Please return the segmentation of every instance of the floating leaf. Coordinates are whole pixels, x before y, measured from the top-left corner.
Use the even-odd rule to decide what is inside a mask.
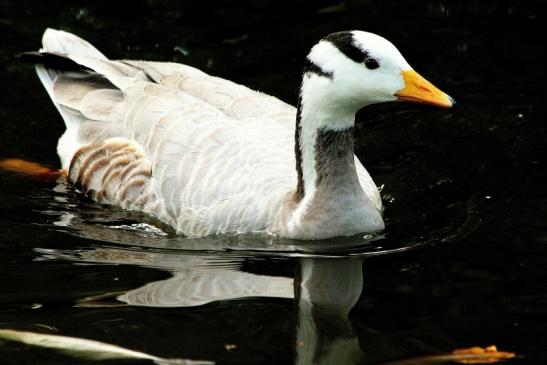
[[[454,362],[462,364],[491,364],[510,359],[516,356],[514,353],[498,351],[496,346],[492,345],[485,348],[475,347],[464,349],[460,349],[454,350],[451,354],[447,354],[423,356],[410,359],[399,360],[391,362],[385,363],[382,365],[421,365],[445,362]]]
[[[459,358],[454,360],[459,363],[466,364],[482,364],[495,363],[500,361],[509,359],[515,357],[515,354],[510,352],[502,352],[498,351],[496,346],[492,345],[485,348],[478,347],[474,347],[465,349],[458,349],[454,351],[453,350],[453,354]]]
[[[39,164],[34,162],[31,162],[19,159],[4,159],[0,161],[0,169],[17,172],[23,174],[33,176],[48,181],[54,181],[62,175],[62,172],[58,170],[50,169]]]

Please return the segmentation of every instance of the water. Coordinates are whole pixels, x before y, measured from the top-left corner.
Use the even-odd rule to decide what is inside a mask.
[[[386,207],[386,232],[374,237],[356,237],[311,243],[252,236],[191,239],[177,237],[149,217],[95,204],[66,186],[1,172],[0,297],[0,327],[95,339],[160,356],[213,360],[220,364],[273,364],[323,362],[377,364],[390,360],[450,352],[456,348],[492,344],[521,356],[514,363],[538,364],[547,361],[547,242],[546,139],[545,45],[534,40],[545,17],[533,2],[469,2],[454,4],[426,1],[392,5],[377,1],[318,2],[313,6],[250,1],[227,5],[211,1],[183,4],[166,2],[117,2],[116,8],[106,2],[54,4],[0,1],[0,79],[2,83],[0,157],[18,157],[58,167],[55,146],[63,125],[30,67],[10,58],[17,52],[36,49],[45,26],[60,27],[85,37],[111,57],[181,61],[292,102],[296,97],[300,66],[309,46],[328,32],[353,28],[374,31],[391,39],[420,73],[456,98],[458,106],[450,111],[406,105],[382,105],[359,112],[356,132],[357,152],[382,190]],[[46,350],[0,341],[0,364],[65,364],[88,363]]]

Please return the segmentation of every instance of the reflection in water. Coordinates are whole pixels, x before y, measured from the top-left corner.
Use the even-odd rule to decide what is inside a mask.
[[[178,273],[172,278],[147,284],[118,296],[117,299],[131,305],[158,307],[167,307],[196,306],[215,301],[251,297],[268,297],[293,298],[292,279],[281,277],[266,276],[230,270],[205,270],[187,271]]]
[[[91,250],[53,250],[37,249],[42,255],[42,259],[66,259],[80,262],[136,265],[160,269],[168,272],[173,276],[167,279],[148,283],[143,286],[127,291],[122,294],[116,293],[109,296],[117,295],[116,300],[130,305],[156,307],[189,307],[201,305],[216,301],[252,297],[262,297],[293,298],[293,279],[279,276],[258,275],[246,272],[239,271],[245,259],[241,257],[221,257],[205,254],[195,255],[127,250],[104,247],[98,247]],[[109,295],[102,295],[82,300],[79,304],[89,306],[98,304],[98,299],[103,306]],[[113,306],[120,303],[109,303]]]
[[[62,183],[55,190],[55,199],[47,198],[48,211],[41,211],[51,217],[54,227],[79,238],[81,250],[37,249],[43,259],[66,259],[78,262],[133,265],[159,269],[172,275],[168,279],[146,283],[142,286],[120,292],[106,292],[101,295],[80,299],[78,306],[194,307],[224,300],[235,300],[252,297],[293,299],[297,306],[297,320],[292,341],[295,351],[295,364],[351,364],[360,362],[362,353],[348,315],[360,296],[363,287],[362,260],[367,257],[410,250],[419,246],[450,241],[464,236],[475,229],[476,218],[469,206],[473,201],[455,206],[456,214],[440,215],[445,218],[426,225],[412,219],[398,221],[384,235],[338,238],[326,241],[306,242],[282,239],[270,236],[248,235],[191,238],[176,236],[159,223],[142,214],[124,211],[80,199]],[[266,257],[299,260],[295,276],[275,270],[276,276],[248,270],[247,263]],[[412,211],[412,217],[417,216],[424,217]]]
[[[366,257],[409,250],[425,244],[449,241],[473,231],[476,226],[472,210],[465,210],[461,220],[451,218],[447,221],[440,220],[437,225],[421,225],[411,220],[398,231],[388,231],[385,235],[341,238],[320,242],[305,242],[280,239],[269,236],[226,236],[199,238],[180,237],[163,230],[161,225],[142,214],[123,211],[87,201],[72,203],[74,199],[64,185],[54,191],[59,196],[48,210],[48,214],[54,217],[54,225],[73,235],[91,240],[91,244],[79,250],[62,250],[38,249],[44,259],[65,259],[82,262],[136,265],[170,272],[171,278],[147,283],[139,287],[121,292],[111,292],[80,300],[78,306],[194,307],[224,300],[234,300],[253,297],[294,299],[297,306],[297,319],[294,338],[295,364],[352,364],[360,362],[362,354],[348,314],[360,296],[363,286],[362,261]],[[245,271],[245,263],[258,257],[299,258],[295,277],[266,275]]]
[[[79,302],[78,306],[129,305],[156,307],[193,307],[217,301],[255,297],[294,298],[297,305],[298,318],[296,327],[295,364],[353,364],[359,362],[361,355],[358,340],[353,330],[348,314],[359,298],[363,287],[362,260],[353,258],[335,259],[300,258],[296,278],[262,275],[239,271],[245,258],[241,257],[220,258],[212,255],[178,255],[106,248],[95,248],[94,250],[78,251],[40,250],[43,259],[65,259],[91,263],[114,264],[127,264],[158,268],[170,272],[173,276],[167,279],[148,283],[140,287],[120,293],[114,293],[84,299]]]
[[[359,362],[361,355],[358,339],[354,332],[348,314],[359,298],[363,287],[362,260],[350,259],[329,260],[325,259],[301,259],[299,278],[295,283],[296,298],[298,305],[298,321],[296,349],[296,364],[354,364]]]

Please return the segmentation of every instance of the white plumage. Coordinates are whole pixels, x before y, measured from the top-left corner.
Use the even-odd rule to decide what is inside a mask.
[[[364,100],[330,110],[324,99],[342,90],[336,75],[345,70],[330,70],[328,64],[319,64],[335,77],[326,77],[314,71],[304,74],[302,101],[302,114],[300,147],[302,161],[304,196],[296,192],[299,179],[295,154],[295,132],[296,108],[272,97],[181,64],[138,61],[111,61],[85,41],[69,33],[49,29],[44,33],[42,53],[62,56],[81,66],[81,70],[69,70],[48,65],[47,61],[37,66],[38,75],[65,121],[67,129],[59,141],[58,149],[63,169],[67,171],[71,182],[79,184],[85,192],[98,201],[148,213],[171,225],[180,233],[190,236],[201,236],[224,233],[263,232],[296,238],[313,239],[383,229],[381,200],[377,189],[370,176],[355,156],[348,169],[359,179],[356,186],[351,177],[339,176],[340,182],[321,185],[316,179],[321,173],[316,165],[319,158],[317,136],[326,131],[339,131],[353,126],[354,113],[359,108],[376,100]],[[323,40],[315,49],[324,58],[330,58],[337,67],[359,67],[333,45],[330,54],[325,55]],[[391,95],[404,86],[401,72],[410,68],[392,45],[396,67],[401,62]],[[323,109],[341,113],[345,116],[334,121],[343,123],[329,126],[328,114],[306,102],[319,97]],[[373,36],[376,43],[380,37],[357,31],[354,41]],[[305,121],[308,115],[314,115],[314,123]]]

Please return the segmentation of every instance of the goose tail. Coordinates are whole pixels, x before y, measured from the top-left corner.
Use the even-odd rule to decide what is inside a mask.
[[[89,120],[78,108],[84,95],[88,92],[101,87],[109,88],[114,87],[100,75],[96,74],[91,68],[76,61],[81,59],[91,63],[109,63],[107,57],[85,40],[73,34],[64,31],[47,28],[42,37],[42,48],[37,52],[30,52],[22,54],[23,58],[34,63],[37,74],[47,92],[63,119],[66,126],[66,131],[60,139],[58,146],[58,153],[61,159],[63,169],[67,169],[72,156],[81,145],[82,123]]]
[[[47,28],[42,37],[42,47],[38,53],[47,57],[43,59],[47,60],[49,55],[59,60],[68,58],[71,56],[81,56],[93,58],[100,60],[109,60],[101,52],[85,40],[73,34],[64,31]],[[65,121],[67,128],[75,122],[74,117],[60,106],[55,100],[53,92],[53,85],[58,76],[67,71],[66,68],[61,66],[59,62],[55,63],[47,62],[42,63],[37,63],[35,67],[38,76],[55,105]],[[66,64],[71,63],[67,60]]]
[[[42,47],[41,52],[53,53],[63,55],[75,55],[93,58],[100,60],[107,60],[107,57],[105,56],[97,49],[87,41],[73,34],[63,31],[49,28],[45,30],[42,39]]]

